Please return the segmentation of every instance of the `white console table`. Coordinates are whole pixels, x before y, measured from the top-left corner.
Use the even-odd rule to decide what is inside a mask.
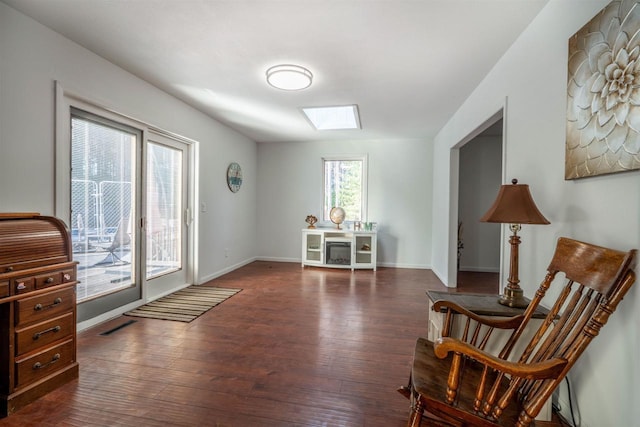
[[[350,269],[371,269],[376,270],[377,242],[377,231],[346,230],[334,228],[304,228],[302,232],[302,265]]]

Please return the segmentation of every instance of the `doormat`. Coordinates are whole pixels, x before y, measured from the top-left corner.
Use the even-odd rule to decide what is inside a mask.
[[[124,315],[174,321],[190,322],[217,305],[221,303],[242,290],[238,289],[200,286],[191,286],[139,307],[126,313]]]

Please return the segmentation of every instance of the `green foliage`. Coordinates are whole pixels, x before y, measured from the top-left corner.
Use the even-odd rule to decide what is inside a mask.
[[[326,160],[325,165],[325,218],[329,218],[329,212],[332,207],[342,207],[345,211],[347,220],[362,220],[362,194],[363,162],[360,160]]]

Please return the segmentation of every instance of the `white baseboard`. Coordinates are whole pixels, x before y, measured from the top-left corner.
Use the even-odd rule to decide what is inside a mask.
[[[451,286],[447,285],[447,283],[444,278],[444,274],[443,276],[438,270],[432,268],[432,270],[433,272],[443,285],[447,287],[455,288],[456,286],[455,284]]]
[[[203,277],[198,278],[197,284],[202,284],[226,274],[235,270],[254,261],[259,260],[254,257],[240,262],[228,267]]]
[[[122,315],[127,312],[147,303],[165,296],[190,286],[190,284],[183,284],[158,295],[153,298],[137,300],[133,302],[97,316],[82,322],[79,322],[76,327],[78,332],[82,331]]]
[[[77,323],[76,328],[78,333],[85,330],[112,319],[119,316],[144,304],[144,300],[138,300],[131,303],[120,307],[87,320]]]
[[[385,262],[383,263],[378,263],[377,266],[380,267],[398,268],[415,269],[430,269],[431,267],[425,264],[405,264],[391,263]],[[293,262],[297,263],[302,264],[302,259],[300,258],[269,257],[259,257],[255,260],[259,261],[280,262]]]
[[[378,265],[376,266],[381,267],[395,268],[406,269],[431,269],[431,265],[421,264],[413,264],[397,263],[381,262],[376,264]]]
[[[491,267],[466,266],[460,266],[460,271],[471,272],[476,272],[495,273],[499,273],[499,268]]]
[[[255,260],[259,261],[276,262],[292,262],[301,264],[302,262],[301,258],[292,258],[272,257],[259,257]]]

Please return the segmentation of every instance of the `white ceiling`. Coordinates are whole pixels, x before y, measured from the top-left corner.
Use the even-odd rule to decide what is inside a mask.
[[[549,0],[2,0],[7,4],[258,142],[330,140],[432,138]],[[313,129],[300,112],[299,107],[357,104],[361,115],[362,130],[320,132]],[[280,91],[267,85],[264,72],[268,67],[280,63],[292,63],[308,67],[314,74],[314,82],[309,89],[297,92]]]

